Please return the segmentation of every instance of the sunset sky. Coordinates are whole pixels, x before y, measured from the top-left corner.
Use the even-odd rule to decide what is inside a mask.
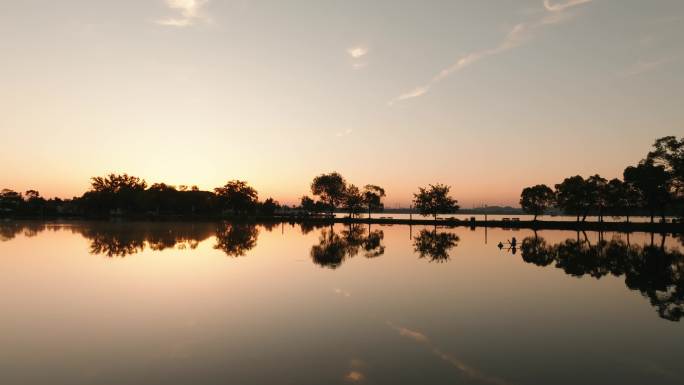
[[[337,171],[359,187],[372,182],[388,189],[387,205],[407,205],[418,186],[439,182],[449,184],[463,207],[486,203],[517,205],[520,190],[529,184],[555,184],[568,175],[598,173],[608,178],[620,176],[624,167],[642,159],[657,136],[684,135],[684,1],[680,0],[440,0],[361,0],[2,0],[0,4],[0,187],[18,190],[37,189],[46,197],[79,195],[89,187],[89,177],[112,172],[126,172],[153,182],[193,185],[209,190],[235,178],[249,181],[264,198],[271,196],[284,203],[294,203],[309,190],[310,179],[323,172]]]

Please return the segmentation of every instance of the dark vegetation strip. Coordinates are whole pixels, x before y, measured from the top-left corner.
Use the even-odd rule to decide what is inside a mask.
[[[385,189],[370,183],[361,188],[348,182],[337,171],[315,177],[310,186],[312,197],[303,196],[299,205],[289,206],[280,204],[272,198],[260,200],[257,191],[245,181],[232,180],[212,191],[201,191],[198,187],[178,186],[156,183],[149,186],[145,180],[125,174],[91,178],[91,188],[79,197],[64,200],[43,198],[38,191],[32,190],[21,193],[7,189],[0,190],[0,217],[12,217],[161,218],[289,217],[309,217],[316,221],[324,213],[331,217],[334,212],[342,211],[348,213],[351,220],[357,220],[361,213],[368,213],[369,217],[384,210]],[[585,178],[579,175],[566,178],[552,188],[542,184],[524,188],[519,201],[523,211],[533,215],[535,224],[538,216],[553,210],[574,216],[583,229],[593,227],[586,218],[596,215],[603,228],[619,226],[604,221],[605,216],[624,217],[628,223],[631,216],[647,214],[650,218],[651,227],[674,227],[656,223],[656,215],[664,223],[669,215],[684,218],[684,139],[668,136],[656,140],[651,151],[636,166],[628,166],[623,173],[623,178],[606,179],[597,174]],[[456,213],[459,209],[458,201],[450,195],[450,186],[438,183],[419,188],[413,195],[411,211],[426,216],[431,216],[436,223],[440,214]],[[545,221],[546,226],[581,228],[579,224],[571,225],[565,222],[558,224]],[[506,223],[507,227],[528,226],[522,222]],[[622,228],[642,228],[644,224],[626,225]],[[392,223],[406,223],[399,219]],[[453,220],[452,225],[461,224]]]

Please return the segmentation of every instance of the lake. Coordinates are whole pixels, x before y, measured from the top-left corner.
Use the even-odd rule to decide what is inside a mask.
[[[296,224],[256,225],[221,223],[0,222],[0,384],[453,384],[684,384],[684,322],[684,238],[640,233],[625,234],[519,230],[362,225],[307,226]],[[515,236],[516,248],[509,246]]]

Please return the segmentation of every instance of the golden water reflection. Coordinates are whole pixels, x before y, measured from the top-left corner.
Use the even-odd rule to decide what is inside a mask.
[[[611,378],[622,383],[680,383],[684,375],[678,358],[684,353],[682,319],[684,304],[684,238],[668,235],[571,232],[363,225],[324,225],[225,223],[31,222],[0,222],[0,316],[0,384],[77,384],[110,383],[144,384],[375,383],[411,384],[416,383],[605,383],[600,379]],[[516,250],[496,247],[517,237]]]

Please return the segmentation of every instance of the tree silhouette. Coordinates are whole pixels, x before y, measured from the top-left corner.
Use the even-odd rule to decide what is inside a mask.
[[[599,222],[603,222],[605,211],[609,205],[608,198],[608,181],[604,178],[597,174],[586,179],[585,184],[587,191],[588,202],[590,210],[594,210],[598,216]]]
[[[373,210],[380,211],[384,209],[384,205],[381,199],[385,197],[385,190],[378,186],[369,184],[365,186],[362,194],[363,196],[363,202],[368,210],[368,218],[371,219],[371,213]]]
[[[667,136],[662,138],[657,139],[653,146],[654,150],[647,155],[646,161],[654,164],[663,166],[670,176],[671,180],[671,186],[676,197],[681,200],[684,196],[684,136],[678,140],[675,136]]]
[[[431,262],[439,262],[437,263],[447,262],[450,258],[449,252],[452,248],[457,246],[459,239],[457,235],[447,232],[437,232],[436,229],[431,230],[422,229],[414,241],[414,251],[418,253],[420,258],[426,258]]]
[[[244,215],[255,210],[258,200],[258,195],[256,190],[250,186],[249,186],[247,182],[238,180],[233,180],[226,183],[223,187],[215,188],[215,193],[218,201],[221,207],[231,211],[237,215]]]
[[[316,212],[316,207],[315,202],[311,197],[305,195],[301,197],[300,203],[300,207],[304,210],[309,213],[314,212]]]
[[[95,177],[91,178],[91,189],[84,194],[79,201],[80,205],[89,213],[102,214],[108,214],[114,210],[122,212],[124,211],[139,212],[144,211],[145,203],[145,191],[147,184],[143,179],[125,174],[114,174],[112,173],[103,177]]]
[[[591,202],[585,180],[580,175],[567,178],[561,183],[555,185],[556,193],[556,204],[567,214],[576,215],[578,223],[580,220],[580,216],[583,216],[582,221],[585,221],[591,206]]]
[[[534,215],[534,221],[536,221],[539,215],[543,215],[546,210],[554,204],[555,200],[555,195],[552,189],[545,185],[538,185],[531,187],[524,188],[521,194],[520,205],[525,212]]]
[[[350,184],[346,189],[342,201],[345,210],[349,213],[349,217],[351,218],[362,210],[364,202],[364,198],[357,186]]]
[[[338,172],[333,172],[329,174],[323,174],[315,177],[311,185],[312,194],[319,197],[327,205],[331,215],[332,215],[336,207],[341,203],[345,197],[346,187],[346,181]]]
[[[655,213],[659,211],[664,221],[665,217],[665,209],[670,202],[670,178],[664,166],[660,165],[656,165],[651,161],[641,161],[637,166],[627,167],[624,171],[624,181],[634,186],[639,192],[643,200],[643,205],[648,209],[652,224],[654,221]]]
[[[433,216],[436,222],[438,213],[451,213],[456,212],[459,208],[456,200],[449,196],[450,186],[439,184],[435,185],[430,185],[426,188],[420,187],[419,192],[414,194],[414,198],[413,203],[415,208],[419,211],[421,215],[429,215]]]
[[[263,202],[259,204],[259,208],[260,214],[264,215],[265,216],[273,216],[277,210],[281,207],[279,203],[275,200],[274,199],[269,197]]]
[[[321,201],[315,201],[311,198],[307,196],[302,196],[300,203],[301,208],[308,213],[321,213],[329,210],[329,206],[325,203]]]
[[[2,189],[0,192],[0,209],[8,211],[15,211],[19,209],[24,202],[23,198],[21,194],[15,191],[8,189]]]
[[[130,191],[144,191],[147,187],[145,180],[134,176],[130,176],[126,173],[122,174],[117,174],[111,173],[104,177],[95,177],[91,178],[91,191],[101,193],[118,193]]]
[[[606,189],[607,211],[615,216],[624,215],[626,216],[626,221],[629,222],[631,213],[640,205],[642,198],[638,190],[630,183],[626,183],[616,178],[614,178],[608,182]]]

